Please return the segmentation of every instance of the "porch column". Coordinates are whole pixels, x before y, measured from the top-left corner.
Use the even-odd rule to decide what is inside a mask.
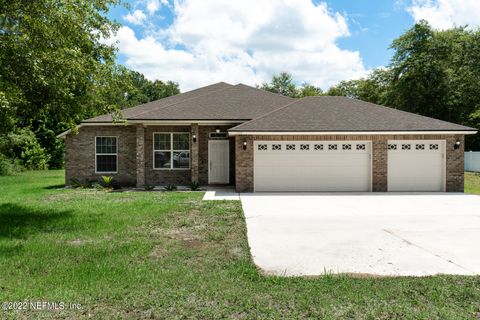
[[[141,125],[137,125],[136,128],[136,185],[139,189],[145,185],[145,152],[144,148],[145,144],[145,128]]]
[[[191,181],[194,182],[198,182],[199,176],[199,138],[200,140],[199,133],[199,127],[197,123],[193,123],[192,125],[191,123]]]

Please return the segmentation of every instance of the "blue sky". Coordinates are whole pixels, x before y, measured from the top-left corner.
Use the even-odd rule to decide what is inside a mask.
[[[325,89],[341,80],[357,78],[366,75],[371,69],[388,65],[392,52],[389,48],[391,42],[420,19],[425,19],[435,27],[441,29],[464,24],[477,25],[480,20],[480,10],[475,0],[294,0],[129,0],[130,8],[118,7],[112,9],[108,16],[124,25],[115,37],[119,47],[118,61],[130,68],[142,72],[150,79],[172,80],[178,82],[184,91],[218,81],[237,83],[241,82],[252,85],[266,81],[274,74],[283,71],[291,72],[298,83],[309,82]]]

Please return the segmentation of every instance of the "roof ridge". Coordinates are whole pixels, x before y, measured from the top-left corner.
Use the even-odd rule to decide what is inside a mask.
[[[287,107],[300,101],[304,99],[305,98],[299,98],[301,99],[295,98],[291,98],[295,100],[283,106],[273,110],[258,117],[246,122],[242,123],[241,124],[229,129],[228,131],[232,130],[233,129],[237,129],[242,126],[256,121],[270,115],[271,114]]]
[[[200,97],[203,97],[209,94],[216,92],[233,89],[235,86],[228,83],[222,81],[215,84],[221,83],[225,83],[231,86],[226,88],[211,91],[197,96],[181,100],[174,103],[168,104],[164,106],[159,106],[150,110],[142,112],[129,119],[135,120],[133,119],[139,119],[137,118],[143,114],[144,114],[156,111],[163,108],[167,108],[183,102],[192,100],[197,99]],[[204,87],[200,88],[194,90],[200,90],[198,89],[206,88]],[[190,92],[195,91],[193,90],[189,91],[186,92]]]

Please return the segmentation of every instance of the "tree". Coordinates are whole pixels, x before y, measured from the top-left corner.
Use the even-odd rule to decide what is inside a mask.
[[[313,96],[322,95],[323,93],[322,89],[306,82],[305,81],[299,89],[297,87],[293,79],[292,75],[286,72],[283,72],[279,74],[272,76],[272,79],[270,83],[264,83],[259,87],[262,89],[271,92],[294,98],[298,98],[308,96]]]
[[[335,96],[344,96],[378,104],[385,104],[386,99],[392,75],[391,70],[387,69],[375,69],[366,77],[356,80],[342,81],[337,85],[332,87],[327,91],[326,95]]]
[[[322,89],[320,88],[305,82],[302,85],[297,91],[298,91],[298,95],[299,97],[316,96],[322,95],[323,93]]]
[[[426,22],[421,21],[393,42],[392,47],[395,51],[390,67],[393,74],[385,103],[400,109],[452,122],[478,127],[479,123],[477,115],[480,108],[480,91],[477,86],[480,81],[480,30],[467,30],[463,27],[442,31],[433,30]],[[467,148],[480,148],[478,134],[475,138],[467,137]]]
[[[23,129],[33,132],[40,145],[50,155],[48,163],[49,167],[58,167],[62,165],[63,144],[55,136],[86,118],[107,112],[115,112],[122,108],[149,101],[173,94],[178,93],[178,84],[167,82],[146,80],[141,74],[129,70],[116,64],[115,59],[116,48],[101,41],[115,33],[120,25],[109,20],[107,16],[109,8],[119,4],[121,0],[38,0],[34,1],[14,0],[0,0],[0,122],[0,139],[5,139],[9,133],[14,132],[23,135]]]
[[[264,83],[259,87],[262,89],[271,92],[290,97],[297,97],[298,94],[296,86],[293,80],[292,75],[286,72],[282,72],[278,75],[274,75],[270,83]]]

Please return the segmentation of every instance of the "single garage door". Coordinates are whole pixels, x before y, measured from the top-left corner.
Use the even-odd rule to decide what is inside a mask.
[[[388,142],[388,191],[445,191],[445,140],[392,140]]]
[[[371,191],[371,143],[367,141],[254,141],[254,191]]]

